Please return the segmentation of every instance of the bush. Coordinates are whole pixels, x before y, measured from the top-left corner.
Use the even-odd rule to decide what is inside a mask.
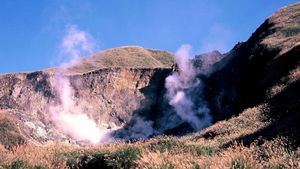
[[[108,166],[110,166],[113,168],[125,168],[123,169],[129,168],[132,166],[133,166],[135,160],[139,157],[140,153],[140,152],[138,149],[130,147],[126,147],[124,148],[119,150],[115,152],[110,154],[108,160]]]
[[[22,160],[15,160],[17,161],[13,161],[9,167],[11,169],[25,169],[29,168],[29,165],[27,163]]]
[[[83,161],[82,165],[83,166],[82,168],[92,169],[103,168],[112,168],[110,167],[109,167],[105,158],[107,156],[104,153],[100,152],[93,154],[93,156],[91,160],[86,163],[86,166]]]
[[[138,149],[130,147],[125,147],[115,152],[97,152],[92,154],[88,152],[82,155],[80,155],[76,153],[70,153],[64,154],[62,155],[68,159],[66,159],[67,163],[66,162],[67,166],[72,169],[95,169],[102,168],[106,169],[108,168],[112,169],[117,168],[121,168],[126,169],[131,167],[134,165],[134,161],[139,157],[140,153]]]
[[[0,119],[0,142],[5,148],[10,149],[19,145],[21,145],[25,143],[25,140],[18,131],[17,127],[14,125],[12,121],[6,118],[2,118],[4,119]]]
[[[9,167],[6,168],[13,169],[47,169],[49,168],[41,165],[37,165],[33,166],[30,165],[25,161],[19,159],[17,160],[12,162]]]
[[[85,160],[83,160],[84,156],[82,158],[78,153],[74,152],[69,152],[71,153],[66,153],[62,155],[66,158],[66,165],[71,169],[75,169],[80,168],[80,163]]]
[[[282,34],[286,37],[294,36],[299,34],[300,30],[300,26],[296,26],[292,27],[289,27],[283,30],[282,29]]]
[[[203,153],[203,155],[206,155],[211,156],[214,152],[213,148],[209,146],[204,146],[206,147],[202,147]]]
[[[150,144],[149,146],[150,150],[157,151],[157,150],[161,153],[162,153],[173,148],[184,146],[182,145],[184,144],[175,140],[166,138],[167,139],[161,139],[155,142],[151,143]]]

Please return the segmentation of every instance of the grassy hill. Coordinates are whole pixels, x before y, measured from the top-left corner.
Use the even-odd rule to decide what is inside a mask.
[[[72,66],[67,69],[67,73],[74,74],[80,74],[85,73],[96,70],[106,68],[124,67],[131,68],[171,68],[174,63],[173,56],[172,54],[164,51],[159,50],[147,49],[137,46],[124,46],[120,47],[106,50],[96,53],[89,57],[83,58],[77,61],[74,66]],[[55,70],[52,68],[47,70],[51,72]]]

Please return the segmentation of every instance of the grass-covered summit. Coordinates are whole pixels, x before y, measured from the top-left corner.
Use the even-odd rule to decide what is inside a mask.
[[[83,58],[79,60],[73,67],[68,68],[68,73],[85,73],[96,70],[106,68],[164,68],[171,68],[174,63],[172,54],[168,52],[160,50],[148,49],[142,47],[136,46],[122,46],[124,47],[119,47],[106,50],[98,52],[88,57]]]

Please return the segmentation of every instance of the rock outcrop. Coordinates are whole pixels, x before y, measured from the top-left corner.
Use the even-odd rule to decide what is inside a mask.
[[[130,121],[132,116],[142,107],[147,108],[148,114],[157,103],[164,87],[164,79],[172,72],[173,59],[172,55],[166,52],[154,50],[150,50],[139,47],[121,47],[98,53],[91,57],[82,59],[75,66],[69,67],[63,76],[68,78],[74,94],[73,99],[76,105],[80,105],[85,114],[96,121],[100,128],[111,129],[120,128]],[[57,68],[51,68],[42,71],[0,75],[0,109],[6,110],[17,118],[21,131],[26,137],[37,141],[58,140],[68,140],[70,138],[59,131],[55,128],[51,118],[50,107],[53,105],[59,105],[62,101],[59,96],[57,89],[53,87],[56,76]]]

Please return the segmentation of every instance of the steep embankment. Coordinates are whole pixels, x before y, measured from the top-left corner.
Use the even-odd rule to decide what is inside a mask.
[[[91,57],[80,60],[75,66],[69,67],[65,72],[72,94],[66,100],[71,99],[75,106],[73,109],[79,108],[92,119],[96,122],[99,127],[105,129],[115,129],[120,128],[126,124],[142,105],[150,111],[157,103],[162,94],[165,78],[172,71],[173,59],[172,55],[166,52],[154,50],[150,50],[139,47],[121,47],[98,53]],[[52,115],[50,109],[56,105],[60,105],[63,101],[60,97],[60,90],[63,86],[55,87],[56,81],[62,81],[57,79],[56,68],[46,69],[48,70],[27,73],[7,74],[0,76],[0,109],[6,110],[9,114],[14,116],[17,121],[23,135],[28,138],[36,141],[59,140],[63,141],[69,138],[54,127]]]
[[[242,119],[251,118],[260,121],[259,119],[272,122],[256,128],[237,139],[243,142],[249,144],[260,136],[271,139],[280,136],[287,136],[292,137],[292,140],[299,145],[300,132],[298,123],[300,119],[299,114],[300,107],[299,86],[300,74],[299,76],[300,66],[300,4],[298,3],[279,10],[265,21],[252,35],[247,41],[236,45],[227,55],[225,58],[215,65],[216,70],[207,80],[206,95],[210,103],[215,121],[228,119],[235,115]],[[252,108],[253,114],[248,117],[243,117],[237,116],[247,108]],[[221,132],[212,131],[207,134],[207,137],[214,137]]]
[[[226,56],[222,61],[215,65],[215,69],[218,69],[211,76],[208,81],[207,90],[208,97],[216,114],[217,120],[219,120],[234,114],[238,113],[245,108],[261,103],[266,97],[267,92],[275,85],[279,85],[283,80],[282,78],[287,77],[291,71],[295,71],[299,66],[300,27],[299,26],[300,19],[299,4],[295,4],[280,10],[265,21],[252,35],[247,41],[236,45]]]

